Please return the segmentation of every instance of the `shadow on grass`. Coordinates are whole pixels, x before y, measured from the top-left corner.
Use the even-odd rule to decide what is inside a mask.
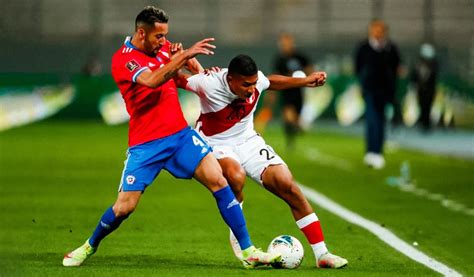
[[[237,260],[230,263],[227,261],[217,261],[214,259],[207,259],[203,256],[199,257],[192,255],[185,259],[172,254],[168,256],[136,254],[126,255],[105,255],[98,253],[85,262],[80,268],[75,269],[81,271],[100,271],[105,270],[109,273],[118,273],[131,270],[138,271],[173,271],[177,270],[204,271],[226,271],[245,270]],[[45,273],[58,270],[75,270],[72,268],[66,268],[62,266],[62,254],[48,252],[50,253],[40,253],[18,254],[10,257],[7,267],[18,272],[29,273]],[[267,270],[272,269],[269,267],[262,267],[257,270]],[[17,269],[21,266],[21,270]]]

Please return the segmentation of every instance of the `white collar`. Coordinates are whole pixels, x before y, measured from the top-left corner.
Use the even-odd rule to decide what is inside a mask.
[[[383,50],[387,44],[387,40],[379,41],[371,37],[369,39],[369,45],[370,45],[372,49],[379,52]]]

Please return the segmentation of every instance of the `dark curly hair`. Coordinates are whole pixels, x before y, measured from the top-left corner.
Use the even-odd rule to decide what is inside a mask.
[[[169,18],[165,11],[161,9],[157,8],[153,6],[146,6],[137,16],[135,22],[135,30],[136,30],[140,27],[145,26],[149,27],[153,26],[155,22],[163,23],[167,23],[169,19]]]

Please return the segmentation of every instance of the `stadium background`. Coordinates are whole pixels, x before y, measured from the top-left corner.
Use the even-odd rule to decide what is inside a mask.
[[[205,66],[217,65],[224,68],[232,56],[239,53],[246,53],[254,57],[262,70],[267,73],[271,72],[271,60],[277,52],[276,40],[279,32],[288,31],[295,35],[297,46],[310,57],[318,69],[327,71],[336,95],[342,92],[352,77],[352,59],[355,46],[366,36],[368,20],[375,17],[382,18],[388,22],[390,35],[400,47],[404,65],[408,69],[415,60],[421,43],[428,41],[435,43],[441,67],[441,82],[449,87],[448,93],[458,95],[472,103],[474,92],[474,3],[470,0],[350,0],[310,0],[284,1],[260,0],[242,1],[220,0],[142,1],[80,0],[62,1],[58,0],[12,1],[2,0],[0,14],[1,38],[0,53],[2,63],[0,78],[1,87],[6,87],[71,82],[76,86],[76,101],[59,117],[98,117],[97,104],[100,96],[114,91],[115,87],[110,77],[110,56],[122,42],[125,36],[133,33],[133,20],[140,7],[150,4],[160,6],[169,13],[171,30],[169,39],[189,45],[204,37],[216,37],[218,49],[215,56],[199,58]],[[98,64],[102,67],[94,80],[81,78],[81,73],[88,62]],[[402,78],[399,88],[399,98],[406,92],[406,79]],[[333,106],[324,115],[334,116]]]
[[[127,125],[104,126],[98,108],[102,97],[117,90],[109,71],[111,55],[133,31],[133,19],[143,6],[152,4],[165,9],[170,16],[170,39],[183,42],[186,47],[203,37],[216,36],[217,51],[214,57],[199,57],[203,64],[225,66],[233,55],[240,53],[251,54],[265,73],[271,73],[271,58],[277,53],[276,38],[280,30],[295,33],[297,46],[310,56],[318,69],[326,70],[335,95],[343,93],[354,80],[352,73],[352,56],[356,44],[366,36],[368,21],[375,16],[386,20],[390,28],[390,35],[399,46],[405,66],[409,67],[416,57],[420,43],[430,39],[435,43],[441,66],[441,83],[445,92],[461,99],[465,123],[447,131],[437,128],[432,136],[424,136],[403,128],[398,135],[390,133],[387,149],[387,167],[380,171],[371,171],[362,164],[363,145],[361,124],[342,128],[335,123],[334,97],[330,107],[322,116],[329,121],[316,121],[315,129],[301,138],[294,153],[285,151],[279,124],[265,132],[265,137],[290,166],[298,181],[314,188],[346,207],[380,224],[426,253],[467,275],[474,274],[473,253],[474,211],[473,178],[474,140],[472,130],[474,123],[474,1],[470,0],[205,0],[198,1],[52,0],[0,0],[0,119],[7,119],[14,124],[55,115],[51,119],[0,132],[0,206],[2,222],[0,228],[0,276],[52,275],[68,275],[72,272],[59,266],[63,254],[80,242],[97,222],[97,217],[114,198],[117,180],[122,168],[126,145]],[[210,276],[239,275],[243,272],[228,250],[226,229],[215,212],[212,200],[202,187],[175,180],[165,173],[161,175],[141,204],[138,212],[109,240],[105,241],[99,254],[74,274],[81,275],[171,275]],[[337,274],[351,276],[396,276],[435,275],[433,271],[403,256],[361,228],[343,221],[324,209],[315,205],[324,226],[329,245],[350,260],[350,266]],[[262,247],[275,235],[288,232],[305,241],[296,229],[285,204],[248,181],[245,213],[253,239]],[[408,163],[417,187],[398,187],[392,183]],[[298,273],[303,276],[315,275],[311,259],[308,255]],[[83,67],[92,61],[102,65],[98,73],[84,74]],[[260,275],[288,275],[294,272],[260,271]],[[400,97],[406,93],[407,81],[405,77],[400,80]],[[182,228],[183,222],[192,210],[193,219],[188,228]],[[336,274],[323,271],[317,274]],[[271,212],[263,213],[271,205]]]
[[[275,52],[275,40],[280,31],[289,31],[295,34],[297,43],[311,55],[314,61],[321,63],[335,55],[339,64],[351,54],[355,44],[365,37],[367,23],[372,18],[377,17],[385,19],[390,27],[390,34],[400,46],[405,62],[410,62],[416,53],[419,45],[426,40],[433,40],[438,48],[444,74],[456,75],[465,80],[474,80],[474,8],[471,0],[254,0],[242,1],[220,0],[139,1],[111,0],[75,0],[65,1],[55,0],[13,1],[1,0],[1,34],[2,72],[34,72],[77,73],[89,56],[98,57],[106,68],[110,62],[110,56],[125,36],[133,32],[133,22],[139,7],[152,4],[162,7],[171,17],[171,28],[170,38],[188,45],[203,37],[216,36],[219,49],[211,63],[226,64],[230,55],[244,49],[254,54],[265,71],[269,69],[271,55]]]

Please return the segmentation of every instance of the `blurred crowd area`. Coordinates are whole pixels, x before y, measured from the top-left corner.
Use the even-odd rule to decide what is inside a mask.
[[[462,95],[455,101],[473,103],[474,93],[474,0],[239,0],[166,0],[160,1],[128,0],[0,0],[0,40],[0,54],[3,65],[0,69],[0,88],[11,87],[73,83],[75,96],[73,104],[61,114],[75,117],[79,113],[86,118],[98,116],[97,104],[102,96],[116,91],[116,87],[110,77],[110,62],[113,52],[118,49],[127,35],[133,34],[135,16],[144,6],[153,5],[164,9],[170,16],[170,29],[169,40],[183,42],[185,47],[204,37],[215,37],[217,48],[213,57],[199,57],[204,66],[226,67],[230,59],[237,54],[244,53],[253,57],[263,72],[269,74],[273,72],[272,61],[278,53],[277,40],[280,32],[288,32],[294,35],[297,48],[307,55],[317,70],[325,70],[328,74],[330,87],[335,96],[328,100],[332,106],[326,114],[334,115],[336,109],[334,101],[336,96],[350,90],[354,79],[353,62],[356,46],[367,37],[367,26],[373,18],[382,18],[389,26],[389,37],[398,44],[405,73],[400,76],[399,95],[407,92],[408,73],[418,57],[421,44],[428,42],[434,46],[439,64],[439,78],[442,91]],[[450,110],[456,109],[455,102]],[[0,95],[8,90],[2,89]]]
[[[234,53],[244,52],[253,55],[263,70],[270,70],[271,57],[277,52],[275,45],[278,34],[283,31],[294,33],[299,48],[305,51],[318,64],[330,73],[351,72],[350,61],[355,45],[366,36],[368,22],[375,17],[384,19],[390,28],[390,35],[399,45],[404,64],[408,64],[415,59],[420,44],[426,41],[434,42],[442,64],[442,74],[451,74],[471,82],[474,78],[474,1],[470,0],[239,0],[164,0],[160,1],[94,0],[0,0],[0,27],[2,65],[0,72],[57,72],[74,73],[79,71],[87,60],[98,60],[107,74],[111,55],[126,35],[133,33],[133,23],[136,15],[145,5],[153,5],[163,8],[170,16],[171,40],[180,41],[187,45],[201,38],[211,36],[215,37],[218,50],[215,57],[203,60],[204,65],[216,64],[224,67]]]

